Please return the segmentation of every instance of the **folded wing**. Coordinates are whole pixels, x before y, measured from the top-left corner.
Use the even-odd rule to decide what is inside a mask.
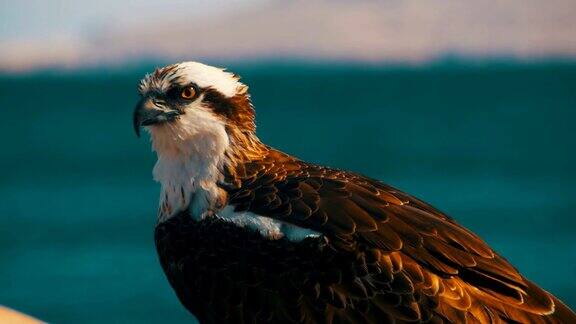
[[[356,253],[358,262],[347,280],[337,279],[316,296],[328,300],[335,306],[330,317],[346,316],[345,306],[364,309],[361,322],[378,313],[385,314],[401,321],[429,321],[440,320],[452,322],[525,322],[560,323],[564,321],[576,321],[574,314],[552,296],[522,277],[514,267],[496,253],[482,240],[447,216],[425,203],[382,183],[354,174],[303,163],[279,152],[271,151],[268,157],[257,163],[243,165],[233,176],[242,184],[230,190],[229,203],[236,206],[237,211],[247,210],[260,215],[284,221],[323,233],[332,248],[345,253]]]

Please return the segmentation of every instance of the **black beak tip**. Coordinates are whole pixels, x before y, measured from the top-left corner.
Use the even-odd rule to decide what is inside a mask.
[[[134,130],[136,134],[137,138],[140,138],[140,123],[139,118],[135,115],[134,114],[133,120],[133,124]]]

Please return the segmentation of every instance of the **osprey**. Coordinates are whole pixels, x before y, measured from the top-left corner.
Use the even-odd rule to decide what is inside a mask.
[[[162,185],[155,241],[162,268],[182,304],[203,323],[230,322],[381,323],[576,323],[576,315],[560,301],[528,280],[477,236],[458,224],[450,217],[422,201],[383,183],[358,174],[308,163],[263,144],[255,134],[254,111],[247,88],[236,75],[221,69],[194,62],[185,62],[160,68],[145,77],[138,88],[142,98],[135,109],[133,122],[137,135],[141,127],[148,129],[158,160],[153,171],[154,178]]]

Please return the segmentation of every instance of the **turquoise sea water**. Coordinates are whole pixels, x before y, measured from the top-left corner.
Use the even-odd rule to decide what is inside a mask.
[[[489,64],[478,66],[437,66],[418,68],[402,68],[357,66],[239,65],[236,69],[250,86],[258,116],[258,133],[265,142],[307,160],[355,171],[387,182],[428,201],[480,235],[528,277],[576,308],[576,65],[571,63],[543,64]],[[0,303],[55,323],[153,322],[188,322],[191,317],[180,305],[164,277],[155,255],[153,236],[158,190],[150,175],[155,158],[146,139],[136,140],[131,125],[131,111],[137,99],[136,85],[143,72],[90,72],[0,76],[0,171]]]

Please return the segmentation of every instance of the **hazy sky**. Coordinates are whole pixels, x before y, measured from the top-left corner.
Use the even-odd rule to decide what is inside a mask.
[[[153,19],[158,16],[168,19],[172,14],[184,12],[191,17],[198,17],[220,13],[264,2],[264,0],[234,0],[230,1],[212,0],[181,0],[177,1],[137,0],[98,0],[94,1],[84,0],[0,0],[0,39],[5,40],[39,39],[46,37],[77,37],[87,30],[107,25],[114,21],[123,20],[128,23],[136,23],[144,19]]]
[[[417,61],[428,60],[446,54],[480,57],[501,56],[535,57],[560,56],[576,57],[576,0],[509,0],[505,1],[419,0],[296,0],[290,1],[272,0],[216,1],[212,0],[174,1],[139,0],[124,1],[114,0],[0,0],[0,70],[17,70],[48,66],[64,66],[73,67],[91,64],[115,64],[147,58],[175,59],[201,57],[220,57],[230,59],[265,57],[329,58],[342,60],[397,61]]]

